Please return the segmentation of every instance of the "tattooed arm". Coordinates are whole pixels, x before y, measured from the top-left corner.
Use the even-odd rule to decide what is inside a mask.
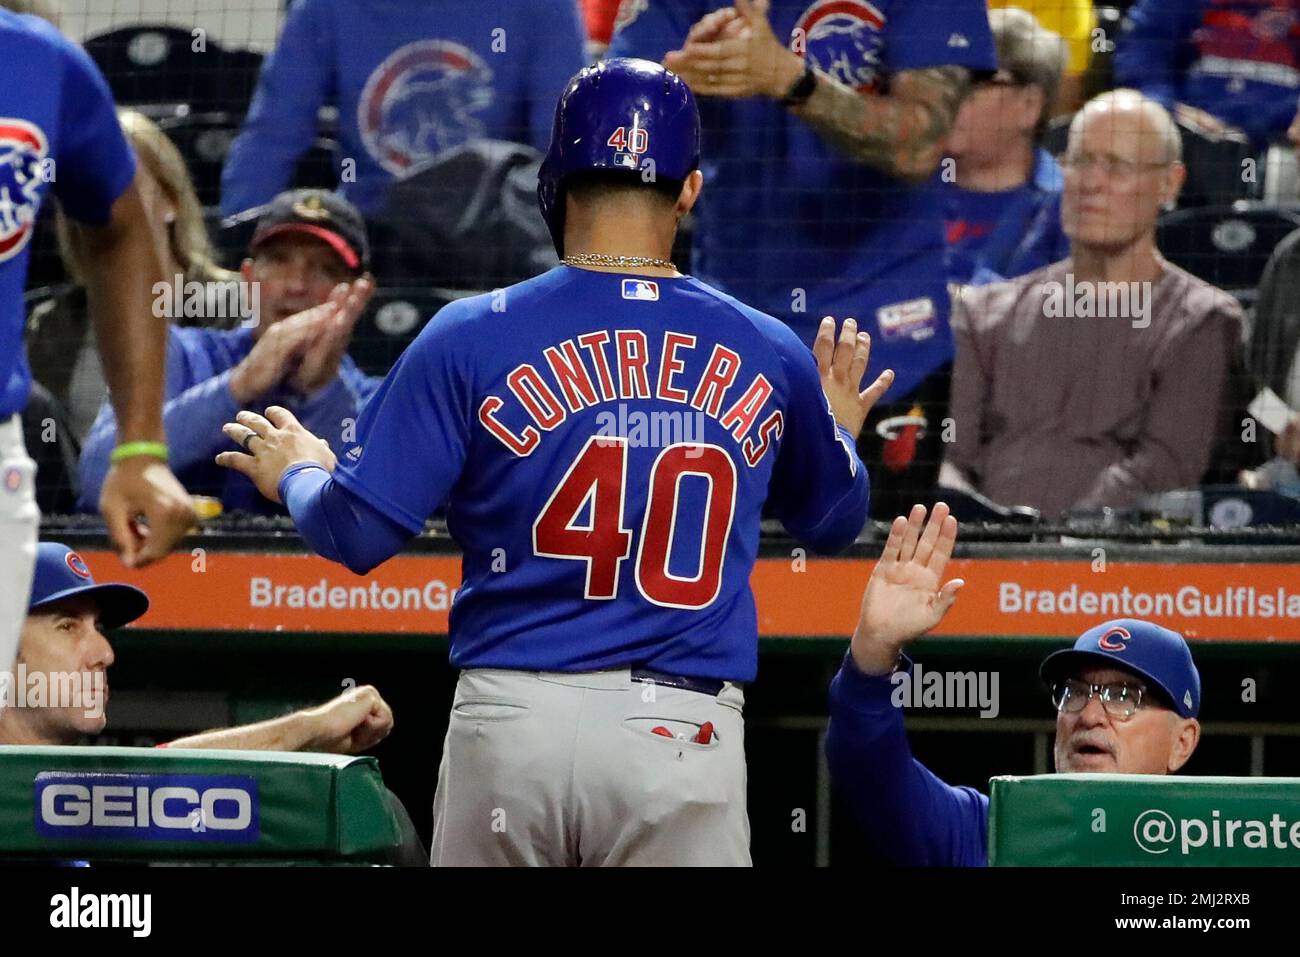
[[[847,156],[907,181],[921,182],[933,172],[942,156],[942,145],[954,123],[958,108],[969,84],[969,70],[959,66],[942,66],[899,71],[892,75],[888,94],[861,93],[819,69],[811,98],[790,109]],[[663,64],[683,77],[698,95],[726,97],[764,96],[780,100],[788,94],[804,72],[804,60],[778,40],[767,17],[768,0],[735,0],[735,7],[718,9],[692,26],[682,49],[667,53]]]
[[[969,85],[969,72],[965,67],[947,66],[900,72],[892,77],[888,95],[861,94],[818,69],[817,86],[806,102],[790,109],[848,156],[909,182],[922,182],[934,171],[942,156],[943,145],[955,121],[957,111]]]

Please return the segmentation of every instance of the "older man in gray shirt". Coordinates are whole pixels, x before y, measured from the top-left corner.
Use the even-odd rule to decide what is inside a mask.
[[[1077,507],[1129,505],[1148,494],[1197,484],[1206,468],[1215,438],[1232,354],[1241,336],[1243,314],[1232,297],[1162,259],[1155,245],[1155,225],[1161,208],[1175,199],[1185,177],[1178,131],[1164,108],[1133,90],[1116,90],[1093,99],[1075,116],[1063,162],[1062,226],[1071,241],[1072,257],[1009,282],[958,291],[952,321],[957,348],[951,394],[952,437],[940,475],[940,485],[977,490],[1002,505],[1031,505],[1052,516]]]

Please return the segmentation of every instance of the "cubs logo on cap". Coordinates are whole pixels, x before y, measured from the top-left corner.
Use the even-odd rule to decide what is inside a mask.
[[[1125,651],[1127,647],[1127,642],[1131,640],[1131,635],[1124,627],[1116,626],[1104,632],[1097,642],[1099,648],[1105,651],[1120,652]]]
[[[28,614],[39,613],[66,599],[88,597],[96,603],[99,617],[105,629],[115,628],[137,619],[149,609],[149,600],[143,591],[125,583],[96,583],[86,562],[76,551],[63,544],[47,542],[39,544],[28,608]]]
[[[70,570],[79,577],[86,580],[91,580],[92,576],[88,567],[80,555],[70,550],[65,556],[64,560]]]

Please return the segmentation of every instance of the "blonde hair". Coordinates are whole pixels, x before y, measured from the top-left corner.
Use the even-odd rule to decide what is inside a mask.
[[[154,179],[176,208],[176,216],[168,231],[171,255],[180,266],[187,281],[234,281],[239,276],[218,266],[203,217],[203,210],[184,160],[177,148],[157,124],[139,112],[128,109],[118,109],[119,122],[143,169]],[[66,218],[60,213],[57,224],[60,251],[69,275],[80,284],[84,281],[85,269],[79,244],[72,242]]]

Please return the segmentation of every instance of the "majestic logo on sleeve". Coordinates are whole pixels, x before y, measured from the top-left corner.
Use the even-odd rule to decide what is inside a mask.
[[[879,82],[880,65],[885,17],[874,5],[863,0],[817,0],[796,21],[791,38],[792,44],[802,44],[809,62],[844,83],[862,92],[874,90]]]
[[[405,45],[389,56],[371,75],[361,95],[358,111],[358,124],[366,150],[388,172],[398,174],[441,151],[483,135],[484,124],[478,115],[493,102],[493,72],[477,53],[458,43],[440,40],[424,40]]]
[[[30,240],[45,183],[41,173],[48,151],[48,142],[42,130],[27,122],[16,118],[0,117],[0,263],[19,254]]]

